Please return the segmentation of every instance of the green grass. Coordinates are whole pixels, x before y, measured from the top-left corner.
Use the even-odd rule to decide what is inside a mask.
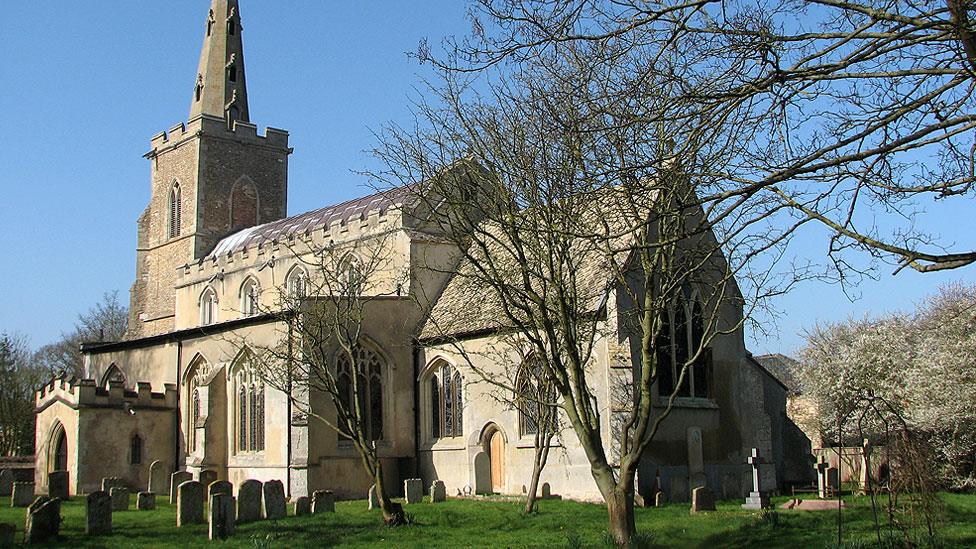
[[[339,502],[336,513],[240,525],[234,538],[225,542],[208,542],[205,525],[175,529],[175,507],[163,502],[156,511],[134,511],[116,512],[113,518],[114,534],[108,537],[88,538],[84,535],[84,498],[76,498],[64,504],[61,546],[82,547],[318,547],[449,547],[455,549],[470,547],[605,547],[606,514],[602,506],[557,500],[541,501],[538,512],[527,516],[521,513],[521,505],[514,502],[453,500],[438,505],[422,504],[404,506],[415,524],[392,529],[382,526],[379,513],[366,511],[365,501]],[[658,509],[638,509],[636,518],[642,547],[833,547],[836,542],[836,512],[778,511],[776,524],[760,518],[758,513],[741,511],[738,501],[720,502],[716,512],[690,516],[688,504],[674,504]],[[946,518],[939,532],[945,546],[967,547],[976,545],[976,496],[944,494]],[[845,546],[869,546],[874,537],[869,499],[856,498],[844,513]],[[0,522],[15,523],[21,531],[26,510],[1,507]],[[786,498],[773,499],[778,504]]]

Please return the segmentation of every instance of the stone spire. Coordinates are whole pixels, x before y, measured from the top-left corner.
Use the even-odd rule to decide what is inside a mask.
[[[202,114],[224,118],[231,124],[236,120],[249,122],[249,116],[244,62],[241,21],[238,0],[213,0],[205,27],[205,34],[198,71],[194,85],[189,119],[192,120]]]

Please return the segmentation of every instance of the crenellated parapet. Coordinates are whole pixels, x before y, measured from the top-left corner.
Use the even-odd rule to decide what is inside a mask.
[[[151,144],[152,150],[145,156],[152,157],[167,149],[178,145],[186,140],[200,135],[217,137],[237,141],[245,144],[262,146],[278,149],[287,149],[289,145],[289,133],[284,130],[270,127],[266,128],[264,136],[260,134],[256,125],[238,120],[229,127],[225,119],[206,114],[202,114],[192,119],[187,123],[181,123],[174,126],[167,131],[160,132],[151,138]]]
[[[38,412],[57,402],[61,402],[74,409],[90,407],[127,409],[131,410],[148,409],[158,409],[165,410],[178,408],[178,391],[175,384],[164,384],[164,392],[153,392],[151,384],[147,382],[136,383],[136,390],[127,390],[122,382],[110,382],[108,390],[97,386],[95,380],[70,378],[62,376],[53,379],[38,390],[35,397],[35,405]]]

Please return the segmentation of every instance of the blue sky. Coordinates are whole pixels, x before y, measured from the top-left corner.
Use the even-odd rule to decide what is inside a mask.
[[[117,290],[126,303],[134,274],[136,221],[149,199],[149,163],[141,157],[148,149],[151,135],[186,120],[209,0],[58,2],[10,0],[0,4],[0,202],[0,330],[24,333],[36,346],[53,341],[107,291]],[[314,0],[242,1],[251,122],[288,129],[295,152],[290,161],[289,214],[298,213],[367,193],[366,180],[352,172],[374,165],[366,151],[376,143],[372,132],[388,121],[410,122],[409,102],[420,95],[428,71],[406,55],[425,37],[435,43],[445,35],[467,33],[462,0],[326,2]],[[892,273],[882,268],[879,280],[863,282],[856,290],[861,298],[852,303],[836,285],[808,284],[774,303],[783,312],[772,338],[746,341],[754,352],[791,352],[802,343],[798,333],[815,323],[909,307],[947,281],[976,281],[973,267],[941,274]],[[972,201],[958,201],[933,209],[921,224],[935,233],[953,236],[958,249],[976,247]],[[812,235],[798,241],[797,253],[822,258],[828,242]]]

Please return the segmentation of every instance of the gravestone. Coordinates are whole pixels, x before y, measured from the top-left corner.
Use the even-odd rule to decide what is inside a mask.
[[[380,507],[375,484],[370,487],[368,494],[368,510],[372,510],[377,509]]]
[[[208,498],[216,494],[233,495],[233,485],[229,481],[217,480],[209,484],[207,494]]]
[[[541,498],[546,499],[551,497],[551,488],[550,484],[547,482],[542,484],[541,491]]]
[[[312,513],[315,514],[327,512],[335,513],[335,497],[332,491],[319,490],[313,492],[312,501]]]
[[[28,507],[24,538],[25,544],[43,543],[54,540],[59,536],[61,520],[60,510],[61,500],[57,498],[52,498],[40,496]]]
[[[156,510],[156,494],[151,492],[139,492],[137,495],[137,510]]]
[[[492,489],[491,482],[490,457],[485,451],[479,451],[474,458],[474,466],[475,480],[474,493],[481,495],[492,494]]]
[[[13,473],[8,470],[0,470],[0,497],[8,497],[12,494],[13,482]]]
[[[827,486],[830,493],[835,494],[840,490],[840,484],[839,469],[835,467],[830,467],[827,469],[826,480]]]
[[[170,480],[170,487],[169,496],[170,504],[176,504],[177,492],[177,488],[184,482],[193,480],[192,474],[185,471],[180,471],[172,474]]]
[[[11,502],[12,507],[28,507],[34,501],[35,495],[35,487],[33,482],[14,482],[12,491]]]
[[[762,492],[760,466],[766,461],[760,456],[757,448],[753,448],[750,457],[746,459],[748,463],[752,468],[752,490],[750,494],[746,499],[746,502],[740,506],[745,509],[754,510],[765,509],[770,507],[769,494]]]
[[[297,498],[294,504],[294,512],[295,516],[301,516],[310,514],[311,510],[311,506],[310,499],[306,496],[302,496]]]
[[[287,509],[284,489],[283,484],[280,480],[272,480],[263,484],[264,500],[264,510],[265,518],[272,520],[281,519],[287,517]]]
[[[114,487],[109,491],[111,498],[113,511],[128,511],[130,500],[128,488],[122,487]]]
[[[4,523],[0,523],[0,548],[13,548],[15,544],[16,527],[14,524]]]
[[[831,496],[827,480],[827,471],[829,468],[829,464],[823,455],[819,455],[816,462],[818,493],[818,498],[828,498]]]
[[[687,501],[688,497],[688,487],[687,478],[681,475],[676,475],[671,477],[670,478],[670,491],[669,500],[675,502],[680,502]]]
[[[660,490],[655,493],[654,504],[655,507],[663,507],[667,503],[666,494]]]
[[[168,484],[169,480],[168,468],[162,461],[156,460],[150,465],[149,472],[149,477],[148,492],[164,495],[169,495],[170,486]]]
[[[871,484],[871,456],[872,446],[868,438],[863,439],[860,463],[859,480],[859,493],[863,495],[867,494],[872,489]]]
[[[692,489],[705,485],[706,479],[704,469],[702,432],[700,427],[689,427],[686,432],[687,440],[689,487]]]
[[[233,535],[235,530],[235,498],[231,495],[223,493],[216,493],[210,496],[209,519],[209,527],[208,534],[210,540],[225,539]]]
[[[204,487],[208,487],[212,482],[216,481],[218,477],[216,472],[212,470],[205,470],[200,472],[199,477],[199,481]]]
[[[693,489],[692,494],[692,502],[691,513],[693,514],[705,511],[715,511],[715,497],[707,487],[701,486]]]
[[[102,479],[101,484],[101,491],[108,493],[110,493],[111,489],[115,487],[127,487],[123,479],[119,477],[107,477]]]
[[[200,523],[204,523],[204,504],[205,490],[203,486],[200,482],[191,480],[180,484],[177,488],[177,527],[181,527],[189,524]]]
[[[109,535],[112,533],[112,500],[110,494],[104,491],[97,491],[90,494],[86,497],[86,534],[90,536]]]
[[[51,498],[58,498],[67,501],[69,498],[69,473],[66,471],[55,471],[48,474],[48,496]]]
[[[262,494],[263,490],[261,481],[250,479],[244,481],[238,486],[237,499],[237,523],[243,523],[261,520],[262,516]]]
[[[431,499],[431,503],[444,502],[446,499],[446,490],[445,483],[441,480],[435,480],[432,484],[430,489]]]
[[[415,478],[413,479],[408,479],[404,481],[404,488],[405,500],[407,504],[421,503],[423,497],[422,480]]]

